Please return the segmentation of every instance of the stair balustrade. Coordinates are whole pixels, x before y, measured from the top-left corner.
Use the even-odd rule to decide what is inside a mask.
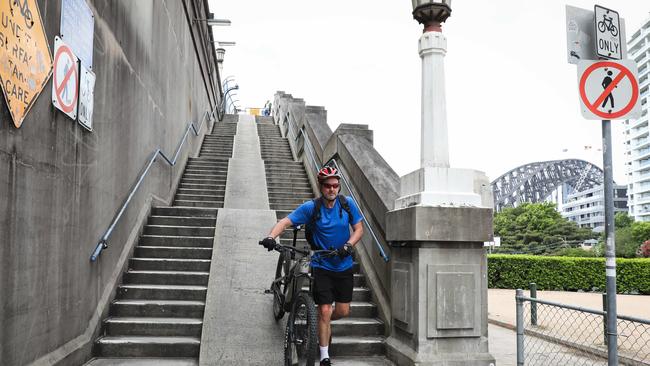
[[[322,166],[327,166],[333,163],[335,168],[338,170],[343,182],[360,212],[362,216],[364,224],[370,233],[376,246],[385,262],[389,262],[390,258],[389,258],[371,226],[370,226],[361,206],[358,201],[353,192],[350,185],[343,172],[338,165],[335,159],[331,159]],[[315,153],[303,127],[300,132],[303,137],[304,143],[309,157],[314,167],[315,172],[318,172],[320,168],[315,157]],[[289,119],[290,123],[287,130],[294,142],[297,141],[294,131],[296,127],[292,119]]]

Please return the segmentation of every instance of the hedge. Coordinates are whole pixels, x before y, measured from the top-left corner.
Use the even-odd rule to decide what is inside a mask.
[[[534,282],[539,290],[588,291],[605,291],[605,258],[561,257],[521,255],[488,255],[488,284],[489,288],[525,289],[529,287],[529,283]],[[650,258],[624,259],[617,259],[617,293],[631,293],[650,294]]]

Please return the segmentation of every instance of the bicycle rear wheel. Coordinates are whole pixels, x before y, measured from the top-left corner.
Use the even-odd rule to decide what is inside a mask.
[[[318,318],[314,301],[307,293],[300,293],[294,302],[292,310],[288,319],[285,334],[285,343],[284,352],[285,366],[313,366],[316,359],[318,348],[318,333],[317,329],[318,323]]]

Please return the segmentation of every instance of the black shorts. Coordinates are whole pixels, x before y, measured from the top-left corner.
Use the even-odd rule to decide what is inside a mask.
[[[314,279],[313,284],[313,294],[314,300],[317,305],[330,304],[334,302],[345,303],[350,303],[352,300],[354,281],[354,272],[353,267],[343,272],[335,272],[326,270],[319,268],[313,268],[312,274]]]

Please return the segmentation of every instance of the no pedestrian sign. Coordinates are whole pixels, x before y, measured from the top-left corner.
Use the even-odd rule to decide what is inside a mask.
[[[77,107],[79,95],[79,81],[78,60],[69,47],[59,38],[55,36],[55,48],[52,94],[53,105],[74,120],[77,118]]]
[[[620,60],[616,61],[579,61],[578,66],[578,72],[579,90],[582,114],[585,119],[606,120],[636,118],[640,117],[641,111],[641,105],[639,95],[639,89],[636,64],[631,60]]]

